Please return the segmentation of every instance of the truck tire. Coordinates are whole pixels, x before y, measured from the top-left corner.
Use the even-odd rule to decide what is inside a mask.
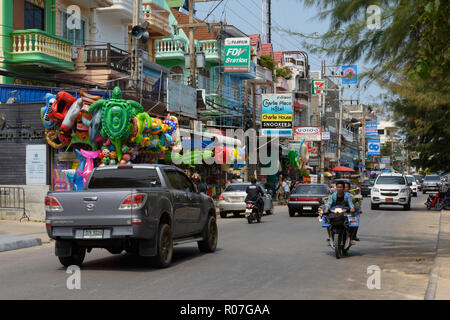
[[[220,217],[223,219],[227,217],[227,212],[221,211],[220,213]]]
[[[58,257],[59,260],[61,264],[65,267],[67,267],[71,265],[78,265],[80,268],[84,260],[86,253],[86,248],[73,245],[72,248],[72,255],[68,257]]]
[[[405,210],[410,210],[411,206],[410,207],[411,203],[411,200],[409,200],[408,204],[404,205],[403,208]]]
[[[295,217],[295,210],[290,208],[289,209],[289,216],[291,217]]]
[[[207,223],[205,224],[203,232],[202,231],[203,240],[197,242],[199,250],[202,252],[206,253],[210,253],[215,251],[217,246],[218,234],[218,230],[216,220],[216,218],[212,216],[208,216]]]
[[[371,204],[371,210],[378,210],[379,209],[379,205],[377,204]]]
[[[166,223],[160,223],[157,241],[157,253],[155,257],[152,257],[153,263],[156,267],[161,268],[165,268],[169,266],[171,262],[173,253],[173,242],[172,231],[170,225]]]

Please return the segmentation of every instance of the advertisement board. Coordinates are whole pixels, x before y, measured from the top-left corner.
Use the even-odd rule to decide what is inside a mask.
[[[366,121],[365,126],[365,137],[376,137],[378,136],[377,121]]]
[[[318,95],[326,93],[327,85],[326,80],[312,80],[312,95]]]
[[[382,157],[381,159],[381,163],[389,165],[391,161],[390,157]]]
[[[342,83],[343,85],[350,84],[357,84],[357,65],[344,65],[346,66],[342,66],[342,73],[344,77],[342,77]]]
[[[367,154],[370,155],[380,155],[381,144],[379,139],[368,139],[368,150]]]
[[[224,68],[224,72],[250,72],[250,38],[243,37],[245,38],[229,38],[225,39],[225,47]]]
[[[47,162],[46,155],[46,145],[26,145],[26,185],[32,184],[45,185],[46,183]]]
[[[331,133],[328,131],[324,131],[326,132],[322,132],[322,140],[330,140],[331,138]]]
[[[321,141],[321,127],[295,127],[294,130],[294,140],[302,140],[304,137],[306,141]]]
[[[262,94],[262,114],[261,118],[262,122],[262,135],[273,136],[292,136],[293,105],[293,98],[292,94]]]

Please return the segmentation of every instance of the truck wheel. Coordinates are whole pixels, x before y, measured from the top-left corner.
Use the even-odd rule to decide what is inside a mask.
[[[171,263],[173,252],[173,242],[172,233],[170,225],[166,224],[167,223],[162,223],[159,228],[157,243],[157,255],[153,259],[153,263],[156,267],[163,268],[168,267]]]
[[[202,252],[206,253],[210,253],[215,251],[217,246],[218,236],[218,230],[216,220],[216,218],[212,216],[208,216],[207,223],[205,224],[203,232],[202,231],[203,240],[197,242],[199,250]]]
[[[69,267],[67,266],[74,265],[81,266],[84,260],[86,253],[86,248],[73,245],[72,248],[72,255],[68,257],[58,257],[60,262],[64,267]]]
[[[375,204],[371,204],[371,210],[378,210],[379,209],[379,205]]]
[[[227,217],[227,212],[221,211],[220,213],[220,217],[223,219]]]
[[[409,204],[404,205],[403,208],[405,210],[410,210],[410,199],[408,203]]]

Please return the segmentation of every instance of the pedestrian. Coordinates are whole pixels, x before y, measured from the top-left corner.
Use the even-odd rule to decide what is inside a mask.
[[[289,196],[290,192],[290,189],[289,184],[286,178],[284,178],[283,181],[282,186],[284,197],[284,201],[287,206],[287,200]]]

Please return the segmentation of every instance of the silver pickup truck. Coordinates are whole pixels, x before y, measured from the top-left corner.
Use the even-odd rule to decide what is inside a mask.
[[[49,192],[45,198],[46,214],[46,226],[49,237],[56,240],[55,252],[63,266],[82,265],[86,253],[95,248],[104,248],[114,255],[124,252],[139,254],[145,260],[159,267],[167,267],[172,261],[173,245],[197,241],[200,252],[215,252],[218,236],[215,205],[212,199],[204,194],[198,192],[191,180],[179,169],[173,166],[144,164],[142,165],[129,165],[107,166],[96,168],[90,176],[86,190],[75,192]]]

